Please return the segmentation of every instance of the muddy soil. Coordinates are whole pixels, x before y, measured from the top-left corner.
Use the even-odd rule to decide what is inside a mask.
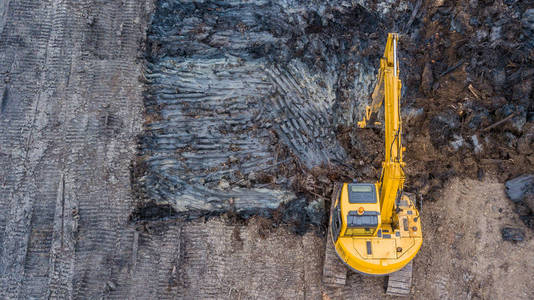
[[[407,174],[406,190],[416,193],[421,201],[434,201],[446,183],[453,177],[482,179],[488,176],[503,181],[534,171],[534,125],[533,120],[534,106],[532,90],[533,72],[532,24],[530,20],[532,14],[527,1],[497,1],[489,3],[478,1],[461,2],[445,1],[418,1],[412,13],[414,22],[404,30],[401,40],[401,75],[403,79],[403,111],[406,152]],[[367,179],[378,173],[383,152],[382,135],[379,130],[368,130],[365,134],[361,129],[341,128],[338,135],[354,162],[361,162],[358,174],[362,179]],[[532,213],[519,207],[524,221],[532,227]]]
[[[378,179],[383,153],[383,129],[356,129],[354,125],[361,117],[373,85],[377,62],[382,52],[386,31],[401,32],[400,48],[407,172],[406,190],[415,193],[419,201],[433,201],[446,182],[454,177],[483,179],[486,175],[503,181],[534,170],[533,142],[534,138],[532,91],[532,35],[531,12],[525,2],[457,3],[449,1],[401,3],[397,6],[367,0],[357,5],[333,1],[304,6],[298,1],[271,3],[254,1],[241,5],[233,3],[189,3],[158,1],[149,32],[146,51],[147,70],[144,76],[147,84],[145,133],[140,138],[140,151],[132,172],[133,188],[140,200],[134,220],[144,215],[143,208],[160,205],[174,208],[165,218],[178,214],[194,217],[230,212],[245,218],[258,214],[269,217],[282,205],[299,206],[294,211],[309,211],[306,216],[285,216],[305,220],[313,226],[324,224],[325,200],[330,197],[332,182],[352,180],[373,181]],[[522,209],[523,221],[532,224],[532,211]]]

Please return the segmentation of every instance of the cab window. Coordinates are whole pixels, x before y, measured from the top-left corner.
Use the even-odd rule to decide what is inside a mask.
[[[355,204],[364,203],[377,203],[377,199],[376,195],[375,186],[374,184],[369,184],[353,183],[349,185],[349,203]]]
[[[345,236],[354,236],[369,235],[373,235],[378,226],[378,220],[379,216],[378,212],[371,211],[367,211],[360,215],[357,211],[349,211],[347,218],[347,228],[345,231]]]
[[[345,236],[356,236],[369,235],[373,235],[376,229],[376,227],[374,228],[370,227],[360,228],[353,228],[347,227],[346,231],[345,232]]]

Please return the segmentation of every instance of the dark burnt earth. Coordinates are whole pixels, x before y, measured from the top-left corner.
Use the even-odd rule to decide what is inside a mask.
[[[532,150],[532,42],[532,12],[521,2],[495,3],[491,6],[475,1],[456,6],[449,2],[392,4],[370,1],[357,4],[344,1],[310,2],[294,1],[201,2],[158,1],[146,43],[145,102],[146,120],[139,144],[139,159],[134,163],[133,185],[139,200],[139,210],[148,205],[169,205],[174,209],[171,213],[193,218],[208,214],[230,212],[246,217],[253,215],[270,216],[283,203],[295,202],[305,205],[300,211],[324,213],[324,200],[329,198],[333,181],[357,179],[371,181],[377,180],[383,155],[381,128],[358,130],[354,123],[360,118],[374,84],[375,74],[387,31],[401,32],[400,63],[403,85],[403,110],[408,178],[406,189],[417,194],[420,200],[435,200],[447,180],[457,175],[479,179],[489,174],[504,180],[531,169],[534,161]],[[497,61],[491,57],[507,57]]]

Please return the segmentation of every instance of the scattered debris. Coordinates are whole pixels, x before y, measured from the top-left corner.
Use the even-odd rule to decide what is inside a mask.
[[[481,100],[482,98],[479,91],[475,88],[471,85],[473,84],[469,84],[468,87],[469,91],[478,99]]]
[[[493,124],[482,129],[482,132],[491,130],[492,129],[506,122],[511,119],[517,114],[514,113],[512,113],[503,119]]]
[[[464,60],[462,58],[459,62],[449,68],[439,75],[439,77],[442,77],[452,72],[462,65],[464,64]]]

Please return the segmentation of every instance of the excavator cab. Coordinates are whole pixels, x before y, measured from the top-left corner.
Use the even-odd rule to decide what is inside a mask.
[[[348,183],[341,193],[344,201],[340,198],[335,207],[331,221],[332,235],[336,242],[340,235],[345,237],[360,236],[373,236],[377,231],[380,224],[380,216],[377,190],[374,184],[364,183]],[[346,213],[343,216],[342,211]],[[342,203],[344,203],[342,210]],[[346,224],[346,226],[341,225]]]

